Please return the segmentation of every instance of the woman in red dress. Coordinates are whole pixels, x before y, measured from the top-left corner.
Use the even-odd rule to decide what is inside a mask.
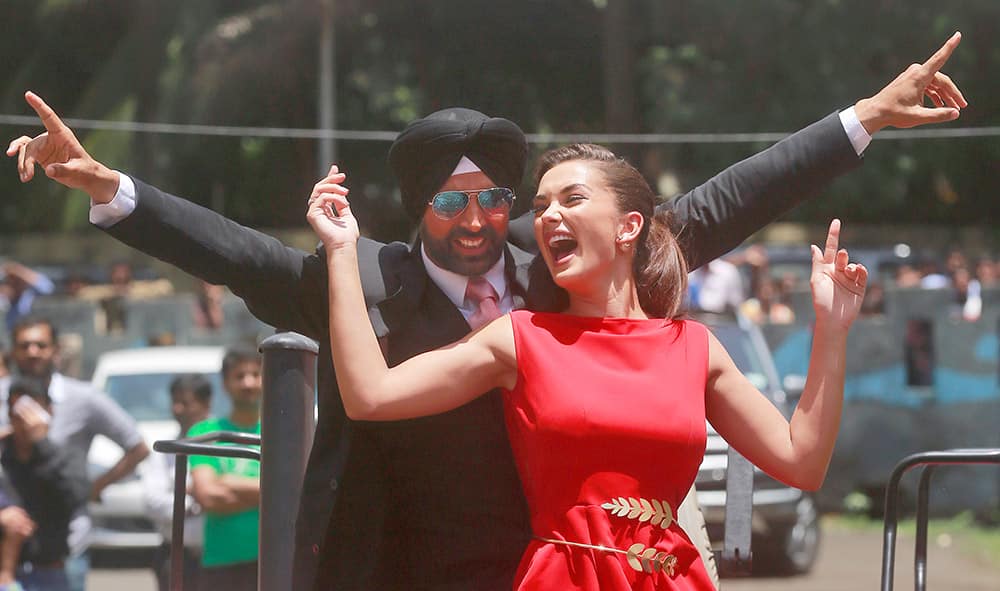
[[[665,221],[654,217],[655,195],[635,168],[602,147],[577,143],[542,156],[534,201],[536,238],[553,280],[569,297],[561,313],[517,311],[490,322],[457,343],[387,368],[365,312],[355,251],[358,229],[347,202],[342,175],[332,175],[315,186],[307,219],[325,244],[329,266],[331,346],[345,409],[354,420],[396,420],[446,412],[494,388],[504,388],[507,427],[531,514],[534,537],[526,550],[514,585],[518,589],[712,589],[713,585],[686,534],[676,525],[674,512],[692,484],[704,452],[706,417],[730,444],[771,476],[798,488],[815,489],[822,483],[833,449],[841,414],[846,336],[863,298],[868,272],[838,249],[840,222],[832,222],[824,251],[813,245],[812,287],[816,319],[808,383],[790,422],[740,373],[723,347],[702,324],[680,318],[687,268]]]

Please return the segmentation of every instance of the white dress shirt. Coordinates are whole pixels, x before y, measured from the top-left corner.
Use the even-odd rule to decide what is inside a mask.
[[[421,244],[421,254],[425,267],[430,278],[459,310],[467,321],[476,312],[475,308],[466,305],[465,298],[469,277],[442,268],[432,261],[428,256],[425,250]],[[500,311],[505,314],[510,312],[513,308],[513,298],[510,292],[504,272],[505,266],[505,257],[502,253],[500,258],[483,276],[493,287],[500,296],[498,304]]]

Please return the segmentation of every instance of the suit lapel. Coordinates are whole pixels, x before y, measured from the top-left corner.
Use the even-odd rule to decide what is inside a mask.
[[[405,255],[394,261],[391,271],[399,287],[377,306],[389,334],[403,334],[417,317],[424,316],[435,319],[428,328],[438,335],[454,335],[451,340],[459,338],[471,330],[461,313],[428,276],[420,252],[420,243],[418,238]]]
[[[522,309],[528,307],[528,300],[527,295],[530,282],[530,265],[535,256],[509,243],[505,252],[505,273],[513,301],[513,309]]]

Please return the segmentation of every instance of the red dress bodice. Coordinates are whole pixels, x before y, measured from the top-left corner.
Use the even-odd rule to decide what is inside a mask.
[[[519,380],[505,398],[505,415],[509,436],[531,514],[534,538],[525,552],[518,571],[515,589],[605,590],[634,589],[713,589],[712,583],[693,545],[672,517],[692,484],[705,451],[705,388],[708,350],[707,329],[696,322],[659,319],[593,318],[515,310],[512,314]]]

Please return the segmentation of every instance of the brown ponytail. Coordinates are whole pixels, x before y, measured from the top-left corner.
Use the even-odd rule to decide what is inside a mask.
[[[642,175],[630,164],[606,148],[592,144],[573,144],[551,150],[542,155],[535,172],[536,185],[547,171],[559,164],[570,161],[591,161],[602,172],[609,187],[615,193],[619,212],[637,211],[643,216],[644,224],[636,243],[636,253],[633,263],[633,272],[636,280],[639,302],[645,312],[654,317],[674,318],[682,314],[683,301],[687,288],[687,266],[678,243],[670,228],[670,211],[655,211],[656,196]]]
[[[658,210],[648,222],[649,230],[645,237],[640,237],[641,242],[635,260],[635,270],[640,304],[647,313],[655,317],[675,318],[683,314],[683,304],[687,289],[687,265],[675,236],[670,229],[670,211]]]

